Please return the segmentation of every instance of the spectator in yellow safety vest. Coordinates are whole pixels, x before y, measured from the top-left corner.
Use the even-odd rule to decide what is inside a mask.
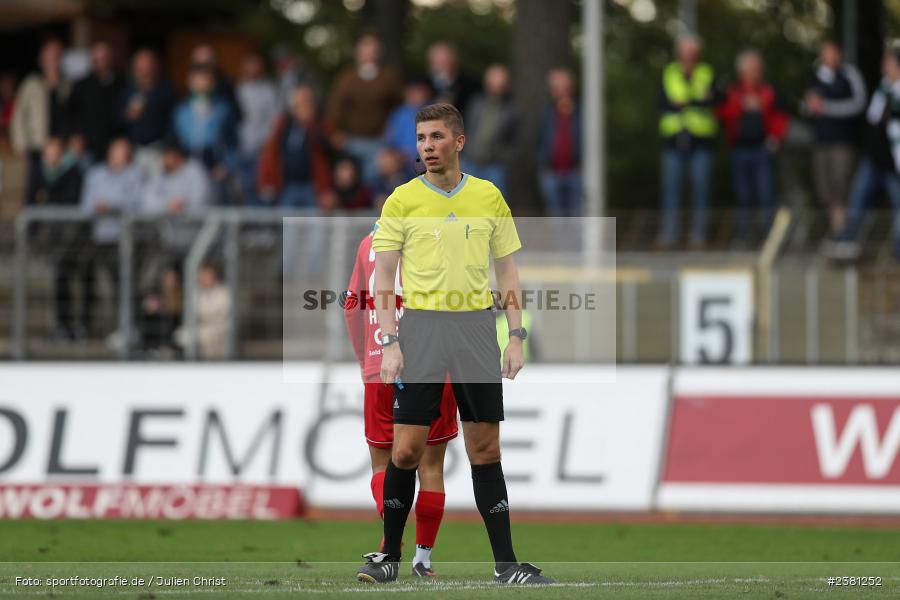
[[[715,142],[718,130],[715,108],[718,97],[715,74],[710,65],[700,61],[702,46],[700,39],[693,35],[678,38],[675,50],[677,59],[666,66],[662,75],[660,97],[660,132],[662,140],[661,193],[661,224],[657,241],[657,248],[669,249],[679,242],[681,233],[680,205],[682,183],[686,172],[691,185],[693,209],[689,241],[691,249],[701,249],[705,243],[707,218]]]

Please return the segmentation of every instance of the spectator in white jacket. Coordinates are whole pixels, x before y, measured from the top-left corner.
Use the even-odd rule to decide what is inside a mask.
[[[165,252],[182,258],[188,252],[197,228],[197,223],[186,222],[188,217],[202,213],[209,204],[211,187],[208,175],[202,164],[196,160],[188,157],[186,151],[173,137],[164,142],[161,159],[163,167],[147,181],[143,190],[140,207],[141,213],[148,216],[171,217],[160,222],[160,232]]]
[[[58,40],[53,39],[44,43],[40,51],[38,62],[39,71],[28,75],[23,81],[18,89],[13,108],[10,126],[11,141],[16,152],[26,157],[28,166],[25,200],[26,204],[34,204],[40,183],[42,151],[45,142],[51,137],[63,137],[67,134],[66,106],[70,86],[63,76],[61,66],[63,47]]]
[[[223,284],[220,270],[217,265],[207,262],[201,266],[198,277],[198,292],[193,306],[188,309],[196,311],[196,331],[194,335],[182,327],[175,331],[176,344],[186,349],[188,345],[196,344],[201,358],[208,360],[226,358],[231,309],[231,300],[227,287]]]
[[[125,138],[117,138],[110,145],[105,162],[88,169],[82,193],[81,204],[83,209],[94,216],[92,227],[92,238],[95,245],[101,246],[116,245],[121,235],[123,215],[134,211],[138,204],[142,181],[140,171],[131,162],[131,143]]]

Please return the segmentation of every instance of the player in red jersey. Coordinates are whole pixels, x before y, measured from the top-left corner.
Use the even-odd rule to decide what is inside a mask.
[[[379,515],[383,518],[383,483],[393,441],[393,428],[394,388],[380,381],[382,345],[373,300],[375,255],[371,247],[374,230],[360,242],[344,305],[344,318],[355,353],[360,365],[365,388],[364,411],[366,441],[369,446],[373,475],[371,481],[371,487]],[[415,507],[416,519],[416,553],[413,563],[413,576],[435,576],[431,566],[431,554],[443,515],[445,502],[443,468],[447,441],[458,436],[457,407],[449,379],[444,388],[439,417],[431,424],[425,453],[418,467],[420,487]],[[399,299],[401,290],[398,270],[395,291]],[[403,309],[398,300],[397,316],[398,322]]]

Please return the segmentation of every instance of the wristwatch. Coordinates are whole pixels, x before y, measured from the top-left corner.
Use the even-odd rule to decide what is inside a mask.
[[[527,330],[523,327],[524,328],[513,329],[509,331],[509,337],[518,337],[524,341],[527,337]]]
[[[392,334],[383,334],[381,338],[381,343],[383,347],[385,347],[394,343],[399,342],[399,336]]]

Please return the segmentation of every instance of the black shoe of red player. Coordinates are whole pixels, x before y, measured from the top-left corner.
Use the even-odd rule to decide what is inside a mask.
[[[415,577],[437,577],[436,573],[429,567],[426,567],[422,562],[414,564],[412,571],[412,575]]]

